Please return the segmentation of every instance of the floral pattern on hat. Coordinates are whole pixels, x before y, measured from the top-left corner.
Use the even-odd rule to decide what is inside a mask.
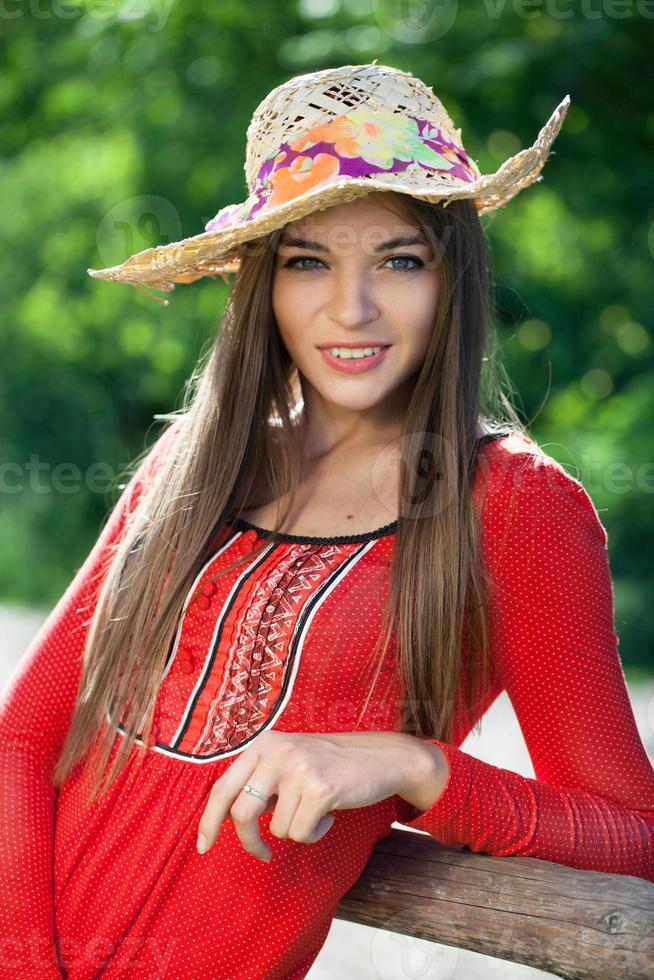
[[[340,169],[338,158],[333,155],[325,153],[319,153],[314,158],[305,155],[296,156],[288,166],[280,166],[270,174],[270,183],[273,188],[268,200],[268,206],[274,207],[293,199],[324,182],[339,175]],[[286,154],[280,154],[284,159]]]
[[[440,169],[450,169],[452,165],[443,155],[423,142],[415,118],[387,111],[378,111],[372,115],[364,109],[352,110],[347,116],[336,117],[323,124],[310,128],[301,138],[290,144],[292,150],[301,151],[321,142],[332,144],[336,156],[342,158],[360,157],[384,170],[392,168],[396,160],[416,161]]]
[[[312,127],[290,142],[283,143],[261,164],[252,192],[244,203],[224,207],[205,226],[207,233],[249,221],[264,207],[272,210],[342,176],[361,178],[376,174],[410,172],[425,170],[446,172],[449,178],[465,183],[475,181],[480,173],[460,145],[429,121],[383,110],[373,113],[361,108]]]

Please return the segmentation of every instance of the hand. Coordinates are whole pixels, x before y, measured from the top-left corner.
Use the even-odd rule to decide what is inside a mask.
[[[260,836],[258,817],[274,808],[269,827],[274,836],[305,843],[315,843],[328,832],[335,820],[334,810],[356,808],[374,804],[396,794],[404,794],[413,783],[419,751],[425,760],[425,743],[407,734],[399,732],[316,733],[283,733],[272,729],[263,733],[239,755],[213,786],[198,827],[198,851],[204,836],[207,850],[212,846],[226,817],[231,816],[238,836],[245,850],[267,862],[272,857],[270,849]],[[268,802],[244,792],[243,788],[248,782],[269,798]],[[433,767],[433,754],[428,755]]]

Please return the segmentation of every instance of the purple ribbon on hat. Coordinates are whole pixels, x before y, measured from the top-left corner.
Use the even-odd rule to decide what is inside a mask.
[[[245,202],[225,206],[205,226],[206,231],[216,231],[236,223],[251,221],[266,205],[271,209],[300,197],[343,176],[355,178],[410,171],[445,172],[455,181],[470,183],[479,178],[479,172],[461,146],[449,138],[429,120],[385,112],[363,114],[363,110],[354,110],[348,116],[335,118],[294,136],[290,142],[285,142],[261,164],[256,176],[253,189]]]

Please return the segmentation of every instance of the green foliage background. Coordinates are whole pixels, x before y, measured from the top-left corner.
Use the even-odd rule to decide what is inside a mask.
[[[220,279],[176,288],[167,309],[129,287],[92,280],[85,270],[116,264],[140,248],[197,234],[223,205],[245,199],[245,133],[252,111],[272,87],[301,72],[374,60],[411,71],[436,89],[483,173],[493,171],[511,154],[531,144],[554,108],[568,92],[573,102],[540,182],[485,219],[496,286],[496,321],[502,354],[521,410],[538,442],[586,485],[608,530],[622,658],[631,675],[650,669],[654,635],[652,508],[654,477],[652,310],[654,232],[651,169],[654,110],[651,102],[653,21],[643,5],[503,3],[410,5],[372,0],[269,0],[205,2],[175,0],[49,4],[28,0],[3,9],[0,133],[1,306],[0,455],[5,471],[0,518],[0,600],[51,607],[91,548],[107,510],[117,500],[120,471],[158,432],[152,417],[179,405],[183,385],[217,323],[227,292]],[[76,465],[82,474],[69,492],[54,491],[50,474],[62,463]],[[99,461],[114,478],[92,491],[83,476]],[[47,465],[41,480],[28,473],[30,460]]]

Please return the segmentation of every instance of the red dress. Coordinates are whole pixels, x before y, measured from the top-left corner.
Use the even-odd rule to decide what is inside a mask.
[[[529,855],[575,867],[638,876],[654,882],[654,770],[636,728],[614,633],[612,590],[605,531],[585,488],[532,442],[516,435],[486,439],[478,459],[490,478],[483,509],[483,554],[495,582],[490,621],[495,683],[479,714],[505,689],[515,709],[537,776],[532,779],[476,759],[459,748],[476,719],[457,717],[452,745],[440,742],[450,765],[449,781],[439,800],[422,815],[397,795],[362,809],[338,810],[330,831],[315,845],[277,838],[268,831],[272,810],[260,817],[261,834],[273,853],[269,865],[244,850],[228,818],[210,852],[199,856],[195,846],[198,823],[213,784],[256,735],[271,726],[280,731],[352,731],[369,686],[362,670],[378,631],[395,537],[395,525],[347,538],[286,537],[212,586],[206,580],[236,553],[249,552],[264,533],[242,520],[225,524],[186,601],[157,698],[155,736],[137,775],[133,755],[104,800],[87,809],[78,770],[57,795],[49,776],[70,722],[79,679],[85,629],[111,544],[180,423],[162,435],[120,498],[91,553],[23,656],[0,702],[0,978],[173,978],[177,980],[297,980],[305,976],[323,944],[341,897],[357,881],[376,843],[397,819],[440,840],[495,855]],[[391,705],[401,699],[390,646],[379,683],[360,725],[363,730],[394,730],[397,721]]]

